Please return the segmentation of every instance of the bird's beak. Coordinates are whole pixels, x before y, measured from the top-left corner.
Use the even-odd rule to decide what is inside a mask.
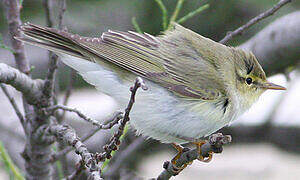
[[[286,88],[285,87],[269,82],[267,82],[263,84],[262,83],[262,87],[267,89],[276,90],[286,90]]]

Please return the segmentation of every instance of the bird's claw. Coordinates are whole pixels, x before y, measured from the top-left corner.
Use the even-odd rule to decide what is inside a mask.
[[[194,143],[197,147],[198,153],[199,155],[197,159],[202,162],[203,162],[207,163],[211,161],[213,156],[213,152],[209,152],[208,155],[208,157],[203,157],[201,151],[201,146],[205,144],[207,142],[205,141],[200,141],[198,142],[193,142],[193,145]]]
[[[171,162],[173,166],[173,171],[177,174],[178,174],[185,168],[189,165],[193,163],[191,162],[189,162],[184,164],[180,167],[179,168],[176,164],[176,161],[179,159],[182,154],[183,153],[189,150],[188,148],[183,147],[180,145],[178,145],[174,143],[172,143],[172,145],[178,152],[175,157],[171,160]]]

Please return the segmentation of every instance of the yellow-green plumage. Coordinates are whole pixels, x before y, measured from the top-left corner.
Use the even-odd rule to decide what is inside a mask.
[[[213,41],[174,23],[172,28],[157,37],[147,34],[139,34],[135,32],[126,32],[112,31],[106,32],[99,38],[88,38],[49,28],[42,27],[30,24],[21,27],[21,31],[25,34],[25,38],[17,38],[25,42],[54,51],[63,57],[62,61],[75,69],[90,83],[115,97],[121,101],[126,98],[129,84],[128,80],[132,80],[137,74],[149,80],[150,91],[139,95],[143,103],[137,103],[137,108],[130,123],[141,133],[164,142],[182,142],[193,141],[210,134],[225,126],[250,107],[257,98],[268,88],[265,74],[261,67],[252,53],[223,45]],[[67,54],[77,58],[72,60],[63,54]],[[89,63],[85,60],[96,63],[100,65]]]

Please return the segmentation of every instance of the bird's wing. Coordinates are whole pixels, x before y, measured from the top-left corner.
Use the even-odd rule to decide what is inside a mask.
[[[28,43],[48,49],[55,52],[64,53],[87,60],[97,62],[101,64],[113,64],[137,74],[157,83],[171,91],[175,94],[179,96],[191,99],[197,99],[212,100],[218,98],[222,92],[218,89],[224,89],[219,81],[214,78],[218,74],[213,60],[206,57],[201,49],[205,49],[207,45],[202,42],[212,41],[201,36],[179,25],[175,24],[173,29],[158,37],[155,37],[146,33],[142,34],[130,31],[128,32],[110,31],[106,32],[99,38],[93,38],[83,37],[66,32],[30,24],[26,24],[20,28],[28,38],[17,38]]]
[[[117,48],[113,52],[118,52],[128,54],[128,50],[130,54],[136,58],[124,61],[122,58],[111,58],[123,67],[125,67],[131,71],[135,72],[163,86],[177,95],[183,97],[191,99],[197,99],[212,100],[218,98],[223,92],[219,89],[225,89],[222,83],[217,79],[214,78],[218,76],[217,68],[213,59],[205,59],[201,51],[198,51],[197,47],[207,41],[207,39],[201,42],[197,41],[197,38],[205,38],[179,25],[175,24],[175,26],[172,30],[168,31],[164,35],[157,37],[152,36],[148,34],[139,34],[135,32],[127,32],[111,31],[103,33],[102,38],[104,42],[111,45],[112,48]],[[211,43],[216,43],[211,40],[210,39]]]

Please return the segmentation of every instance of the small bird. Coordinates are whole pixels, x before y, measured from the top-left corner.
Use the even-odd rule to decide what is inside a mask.
[[[39,26],[28,23],[20,27],[21,32],[26,36],[16,38],[26,43],[55,52],[65,64],[76,70],[87,81],[101,91],[110,95],[124,108],[127,103],[129,93],[128,89],[134,81],[137,75],[143,77],[148,85],[148,91],[138,91],[136,104],[132,111],[130,124],[141,134],[165,143],[181,144],[191,142],[201,142],[201,138],[208,136],[227,125],[251,107],[251,106],[266,89],[285,90],[284,87],[268,82],[264,71],[253,54],[238,48],[229,47],[202,36],[174,22],[171,28],[161,35],[155,37],[146,33],[112,31],[104,32],[101,37],[95,38],[84,37],[64,31]]]

